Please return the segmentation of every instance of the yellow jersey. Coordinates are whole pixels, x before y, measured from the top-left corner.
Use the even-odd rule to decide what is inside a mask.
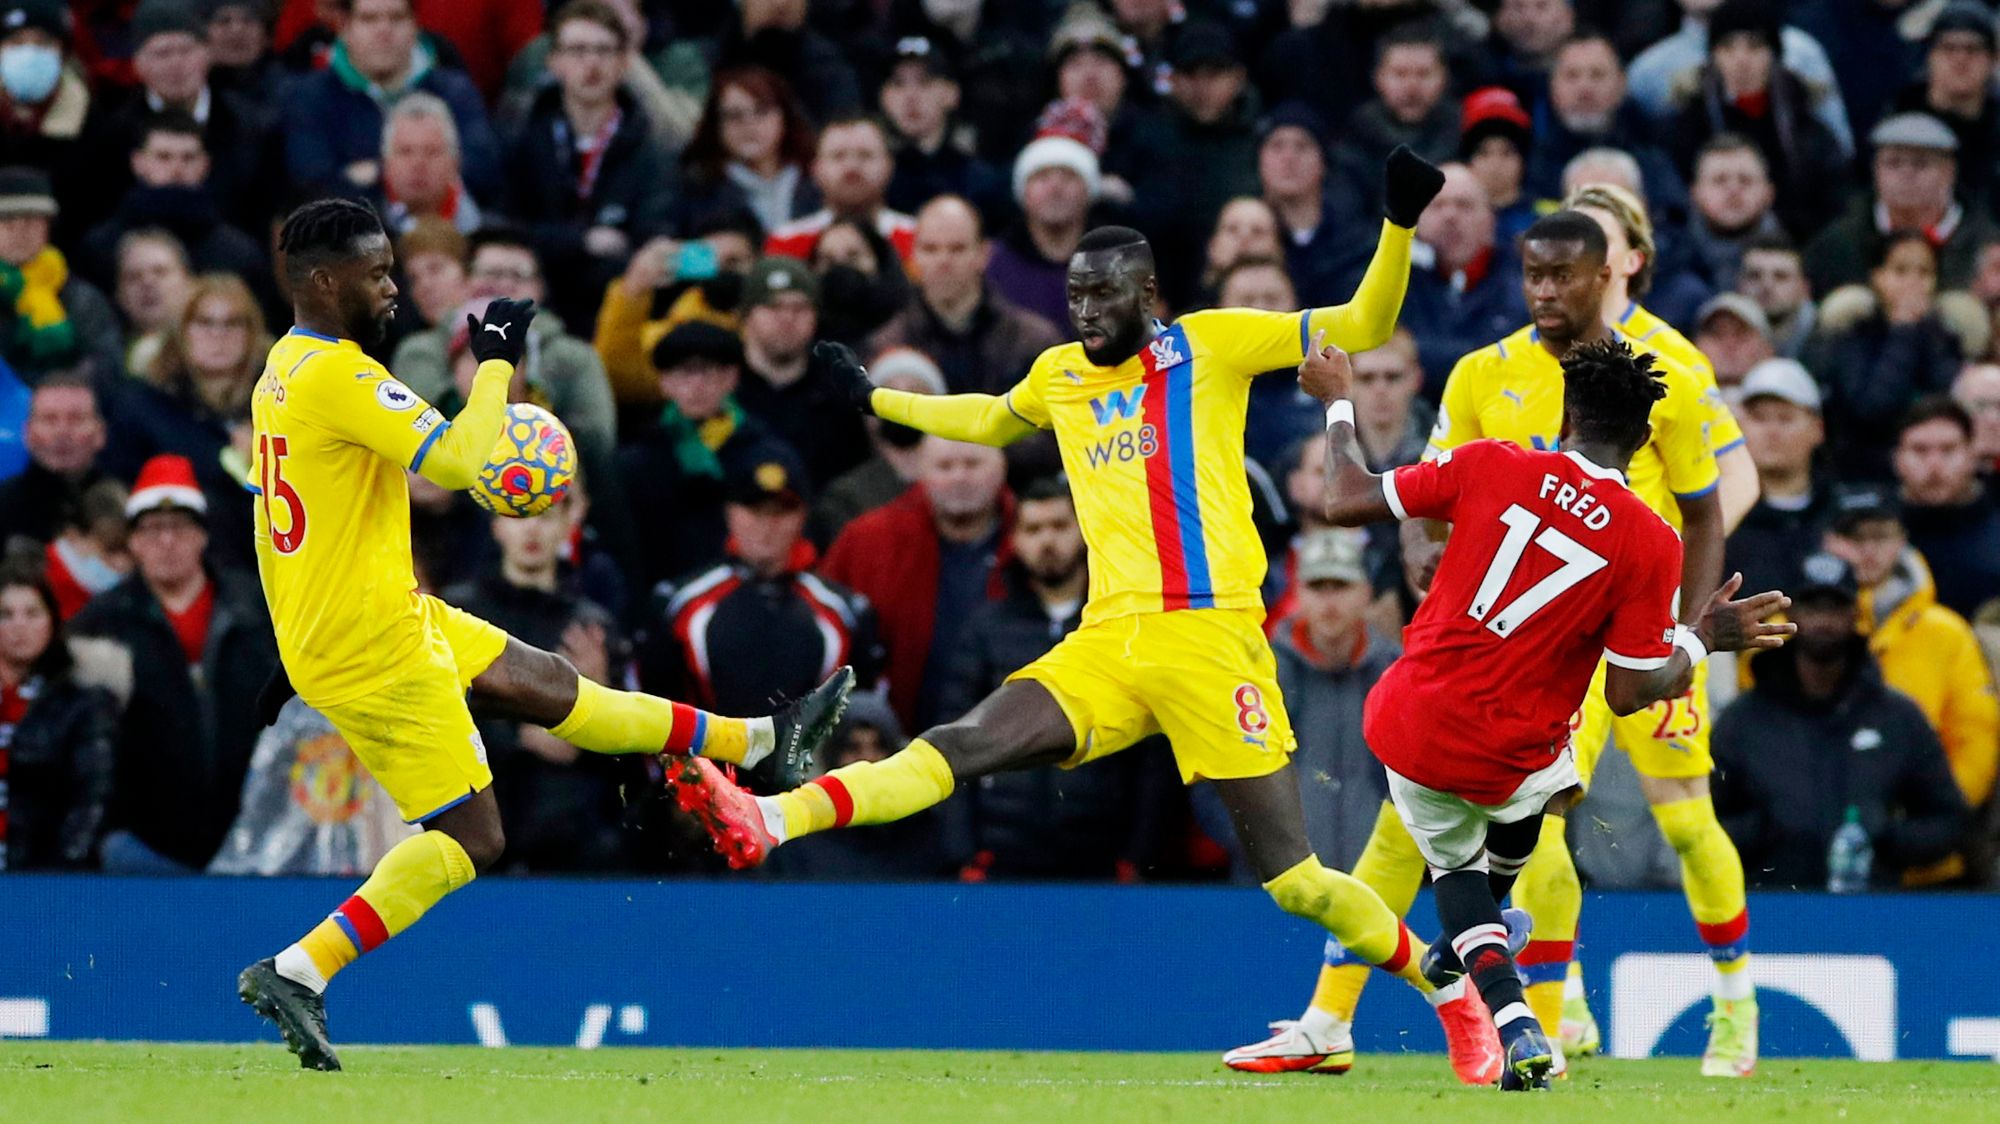
[[[295,328],[274,343],[252,397],[253,440],[250,487],[255,496],[255,545],[260,573],[283,662],[299,695],[316,708],[337,706],[398,681],[414,663],[430,659],[430,637],[421,611],[411,557],[407,469],[421,469],[452,425],[353,342]]]
[[[1449,374],[1426,457],[1484,438],[1499,438],[1530,449],[1556,449],[1561,429],[1564,381],[1559,361],[1539,342],[1539,335],[1532,325],[1461,358]],[[1668,394],[1652,408],[1652,440],[1634,456],[1628,474],[1631,491],[1678,530],[1682,524],[1677,500],[1702,496],[1716,489],[1720,479],[1710,441],[1715,412],[1697,376],[1680,363],[1655,351],[1656,369],[1662,371]],[[1653,350],[1631,339],[1614,325],[1613,331],[1640,350]]]
[[[1718,457],[1742,444],[1744,439],[1739,423],[1721,396],[1718,380],[1711,362],[1695,344],[1671,325],[1634,301],[1630,301],[1618,320],[1618,327],[1634,345],[1681,364],[1699,379],[1711,408],[1710,438],[1714,453]]]
[[[1254,525],[1245,469],[1244,430],[1250,385],[1258,374],[1299,364],[1316,331],[1339,335],[1336,307],[1287,313],[1227,308],[1190,313],[1164,329],[1134,357],[1109,368],[1092,364],[1078,342],[1046,349],[1003,401],[1019,419],[1055,433],[1090,556],[1090,587],[1084,623],[1134,614],[1194,608],[1259,609],[1267,561]]]

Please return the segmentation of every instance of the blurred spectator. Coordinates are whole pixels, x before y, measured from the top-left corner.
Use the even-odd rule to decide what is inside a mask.
[[[92,599],[123,581],[134,565],[129,549],[129,525],[124,513],[127,491],[117,479],[96,480],[63,506],[55,537],[42,552],[46,579],[55,593],[61,617],[66,621],[74,618]]]
[[[1563,166],[1561,176],[1561,194],[1565,197],[1586,186],[1605,184],[1617,186],[1644,198],[1644,174],[1638,162],[1630,153],[1615,148],[1595,147],[1579,153]]]
[[[1532,144],[1529,115],[1513,92],[1503,87],[1487,87],[1467,96],[1462,109],[1462,131],[1458,154],[1479,181],[1496,216],[1496,242],[1512,245],[1537,216],[1536,201],[1527,194],[1524,186],[1526,157]]]
[[[920,430],[871,416],[864,419],[874,453],[869,459],[830,482],[814,505],[808,525],[809,537],[817,544],[829,545],[854,518],[885,505],[900,495],[917,479],[920,459],[917,449],[924,436]],[[944,373],[926,354],[908,347],[894,346],[877,353],[866,369],[873,384],[907,392],[938,395],[947,393]]]
[[[296,696],[283,706],[274,724],[259,734],[244,785],[240,809],[221,849],[205,868],[208,874],[242,876],[362,876],[393,846],[420,828],[405,824],[392,800],[326,718]]]
[[[642,782],[647,764],[642,758],[584,753],[540,727],[485,715],[478,725],[492,764],[506,838],[506,867],[539,871],[592,871],[618,867],[623,857],[621,784]],[[598,683],[614,684],[612,620],[603,607],[586,598],[576,574],[561,564],[563,546],[582,527],[581,499],[574,496],[535,518],[491,518],[491,536],[499,546],[498,562],[473,580],[445,591],[444,599],[488,621],[526,643],[567,656],[582,675]]]
[[[1369,629],[1365,619],[1374,594],[1364,563],[1365,534],[1355,529],[1316,530],[1303,538],[1298,550],[1295,590],[1297,608],[1272,637],[1279,681],[1289,710],[1299,715],[1299,743],[1294,762],[1299,772],[1307,832],[1315,852],[1344,869],[1352,868],[1368,841],[1387,795],[1386,774],[1362,737],[1363,704],[1371,688],[1402,651],[1395,639]]]
[[[417,0],[416,18],[427,34],[447,43],[485,101],[491,102],[498,96],[508,64],[540,32],[547,7],[539,0]]]
[[[1214,225],[1206,240],[1206,250],[1200,282],[1199,299],[1210,302],[1219,289],[1222,275],[1239,261],[1249,258],[1272,260],[1283,256],[1279,224],[1274,210],[1263,199],[1253,196],[1239,196],[1226,202],[1217,214]]]
[[[889,207],[913,215],[929,201],[947,194],[966,198],[987,218],[996,218],[1008,209],[1007,188],[999,171],[973,153],[962,137],[955,118],[962,96],[954,61],[947,46],[919,36],[898,40],[893,64],[877,95],[881,112],[896,134],[894,169],[885,197]]]
[[[1379,59],[1379,44],[1398,29],[1436,14],[1438,6],[1417,3],[1349,4],[1303,0],[1285,5],[1292,27],[1274,39],[1254,69],[1263,91],[1272,102],[1303,98],[1324,121],[1345,122],[1371,95],[1371,69]],[[1486,34],[1489,24],[1477,11],[1454,31],[1455,42]]]
[[[506,157],[511,170],[507,205],[512,216],[528,226],[549,281],[556,308],[570,323],[587,324],[606,285],[624,269],[633,249],[665,231],[672,215],[674,175],[670,157],[655,139],[645,110],[622,85],[633,55],[627,25],[610,6],[597,0],[574,0],[557,9],[550,20],[551,51],[547,69],[555,81],[542,89],[510,138]]]
[[[848,218],[869,224],[894,245],[899,258],[907,260],[911,248],[914,222],[910,216],[887,207],[884,196],[893,170],[886,127],[871,118],[858,117],[831,121],[820,134],[811,169],[812,178],[825,204],[820,210],[771,230],[765,245],[765,253],[808,260],[820,235],[837,219]]]
[[[1416,153],[1435,163],[1443,163],[1458,154],[1461,119],[1457,105],[1447,95],[1451,76],[1439,34],[1427,25],[1411,24],[1384,35],[1377,48],[1373,77],[1375,97],[1349,118],[1345,137],[1335,148],[1335,162],[1361,203],[1360,214],[1380,214],[1382,169],[1391,149],[1407,143]]]
[[[1641,194],[1671,213],[1685,195],[1681,179],[1669,155],[1653,140],[1654,129],[1627,94],[1626,76],[1618,50],[1603,32],[1579,32],[1558,50],[1550,73],[1547,104],[1537,109],[1526,171],[1527,188],[1533,197],[1560,198],[1568,193],[1561,176],[1565,166],[1580,153],[1593,148],[1610,148],[1630,153],[1641,168]]]
[[[652,359],[666,404],[656,423],[633,437],[618,452],[618,466],[624,494],[632,499],[641,588],[681,578],[722,558],[727,531],[722,512],[726,481],[746,466],[780,461],[780,442],[758,418],[746,414],[735,399],[743,363],[743,347],[733,334],[715,325],[696,321],[680,325],[663,337],[653,349]]]
[[[54,541],[66,506],[74,503],[89,486],[104,478],[96,462],[106,443],[106,423],[92,381],[83,376],[58,372],[44,377],[35,387],[23,429],[28,464],[20,474],[0,485],[0,547],[18,536],[42,545]]]
[[[1815,292],[1824,295],[1841,285],[1865,283],[1888,237],[1896,231],[1921,230],[1939,251],[1938,286],[1947,290],[1968,286],[1976,270],[1979,247],[2000,239],[2000,231],[1986,215],[1965,209],[1954,197],[1957,163],[1957,138],[1943,123],[1926,114],[1905,113],[1886,118],[1871,133],[1873,192],[1855,201],[1845,215],[1819,233],[1806,247],[1805,266]]]
[[[86,362],[92,378],[110,380],[124,372],[122,338],[114,311],[102,292],[72,273],[64,254],[50,243],[51,226],[59,210],[48,175],[35,167],[0,167],[0,302],[0,357],[27,381],[52,370]]]
[[[649,360],[649,348],[676,325],[697,319],[736,331],[746,276],[756,261],[763,234],[755,218],[746,209],[713,212],[695,228],[689,241],[655,238],[634,253],[623,275],[606,287],[596,322],[595,342],[619,405],[641,408],[658,405],[658,385]]]
[[[897,252],[872,226],[854,219],[837,219],[821,233],[807,262],[819,279],[821,297],[818,337],[861,347],[865,338],[883,327],[909,300],[910,286]]]
[[[1990,600],[2000,596],[2000,504],[1977,476],[1977,462],[1972,452],[1973,425],[1968,414],[1948,397],[1935,396],[1919,400],[1903,421],[1893,460],[1904,506],[1903,521],[1911,543],[1929,563],[1936,582],[1938,602],[1970,619]]]
[[[1939,861],[1954,850],[1968,824],[1967,809],[1936,736],[1921,710],[1908,697],[1886,686],[1856,619],[1857,586],[1851,566],[1824,552],[1805,558],[1789,614],[1800,630],[1784,648],[1755,656],[1756,684],[1724,709],[1714,730],[1715,800],[1719,817],[1742,855],[1747,879],[1754,886],[1815,890],[1828,885],[1828,853],[1835,833],[1851,814],[1870,835],[1873,849],[1871,880],[1877,886],[1897,886],[1905,870]]]
[[[1096,767],[1071,771],[1045,767],[983,776],[969,795],[973,859],[961,877],[970,880],[1016,878],[1133,880],[1150,857],[1174,786],[1156,747],[1128,751],[1101,773]],[[1085,547],[1065,480],[1057,476],[1032,482],[1021,494],[1011,541],[1014,558],[1001,570],[1006,596],[978,607],[966,623],[953,663],[943,715],[963,714],[1079,625],[1088,587]]]
[[[292,78],[271,51],[272,10],[264,0],[205,0],[201,9],[206,12],[205,38],[211,62],[210,80],[215,88],[238,94],[254,106],[266,107],[281,105]]]
[[[1833,511],[1832,481],[1818,469],[1816,454],[1826,438],[1820,389],[1806,370],[1793,359],[1773,358],[1758,364],[1743,381],[1735,407],[1760,484],[1760,498],[1727,538],[1724,571],[1743,573],[1745,590],[1791,590],[1797,585],[1799,561],[1817,549]]]
[[[1672,248],[1663,253],[1646,200],[1636,192],[1612,183],[1587,183],[1574,187],[1561,203],[1564,207],[1579,210],[1597,222],[1607,238],[1608,258],[1613,264],[1612,277],[1604,292],[1602,314],[1605,321],[1650,340],[1659,336],[1664,346],[1692,349],[1692,342],[1681,336],[1672,324],[1692,321],[1711,291],[1691,271],[1674,266]],[[1705,379],[1712,377],[1713,367],[1705,357],[1697,356],[1686,361]],[[1746,459],[1741,466],[1743,483],[1747,483],[1750,467]]]
[[[211,572],[204,566],[206,504],[186,458],[165,455],[147,463],[127,504],[135,575],[95,598],[74,621],[75,634],[111,640],[137,675],[118,730],[116,771],[102,854],[106,870],[123,873],[182,873],[204,867],[217,850],[238,809],[242,784],[259,729],[253,703],[277,659],[275,643],[255,581],[235,573]]]
[[[1935,248],[1917,231],[1892,233],[1880,246],[1866,290],[1854,286],[1831,293],[1821,304],[1818,342],[1809,346],[1807,363],[1827,389],[1827,411],[1833,439],[1832,453],[1837,476],[1849,481],[1889,479],[1895,423],[1917,397],[1947,390],[1960,365],[1960,343],[1942,321],[1937,285]]]
[[[101,645],[67,640],[52,591],[31,568],[11,564],[0,571],[0,781],[0,869],[15,871],[86,868],[92,866],[112,782],[114,729],[121,694],[130,694],[132,671]]]
[[[63,0],[11,0],[0,7],[0,57],[6,60],[0,71],[0,165],[31,165],[39,169],[73,171],[76,167],[76,150],[91,108],[91,92],[79,69],[69,65],[71,17]]]
[[[1138,190],[1133,204],[1154,243],[1163,295],[1172,307],[1187,307],[1200,277],[1202,241],[1228,199],[1258,191],[1255,124],[1260,106],[1227,29],[1205,20],[1189,20],[1175,33],[1167,54],[1172,68],[1161,151],[1175,153],[1175,173],[1168,175],[1153,174],[1133,182]]]
[[[408,297],[407,307],[413,307],[422,327],[436,327],[448,320],[470,296],[467,272],[469,245],[465,236],[448,221],[433,217],[415,220],[396,240],[396,259],[404,275]]]
[[[1734,289],[1745,247],[1751,240],[1785,233],[1774,211],[1776,191],[1762,153],[1748,140],[1731,133],[1719,133],[1706,140],[1696,157],[1690,189],[1691,211],[1685,230],[1685,243],[1701,273],[1713,290]]]
[[[915,348],[936,363],[944,378],[944,393],[1002,393],[1024,376],[1041,351],[1061,343],[1063,337],[1053,324],[1002,296],[985,279],[992,253],[983,236],[978,213],[966,199],[948,195],[934,199],[917,212],[912,265],[915,275],[914,291],[903,309],[869,341],[870,350],[878,353],[897,346]]]
[[[1700,73],[1709,57],[1711,20],[1719,13],[1725,0],[1678,0],[1685,17],[1678,32],[1651,45],[1634,57],[1628,70],[1629,91],[1634,100],[1655,120],[1670,121],[1676,110],[1676,95],[1698,83]],[[1796,27],[1784,26],[1779,36],[1781,67],[1803,85],[1808,98],[1800,107],[1813,115],[1837,141],[1842,154],[1852,153],[1854,146],[1846,110],[1825,50],[1816,39]],[[1753,15],[1760,22],[1769,18],[1759,6],[1765,0],[1750,0]]]
[[[1133,184],[1151,179],[1151,168],[1164,139],[1165,122],[1156,102],[1151,76],[1140,71],[1137,52],[1128,50],[1128,40],[1098,8],[1078,4],[1068,11],[1049,37],[1048,51],[1058,103],[1050,106],[1037,130],[1042,136],[1055,132],[1075,137],[1089,147],[1103,173],[1103,195],[1121,204],[1132,202]],[[1052,127],[1049,118],[1061,106],[1063,116],[1089,116],[1092,128]],[[1017,161],[1014,176],[1014,194],[1019,198],[1021,178]],[[1084,105],[1095,113],[1077,114]]]
[[[1751,369],[1776,354],[1768,321],[1756,303],[1738,293],[1726,292],[1707,300],[1697,312],[1692,340],[1713,365],[1718,384],[1725,398],[1734,398]]]
[[[171,233],[153,228],[129,232],[118,241],[115,257],[115,302],[125,324],[126,348],[123,367],[136,375],[148,370],[185,307],[194,280],[184,248]]]
[[[191,186],[206,181],[220,215],[248,234],[262,229],[283,194],[274,114],[279,102],[259,102],[236,92],[217,89],[210,82],[211,56],[201,15],[191,0],[142,0],[131,23],[132,60],[140,86],[129,99],[98,102],[86,133],[77,194],[65,196],[75,218],[96,221],[111,211],[140,172],[135,154],[147,141],[150,121],[160,113],[183,115],[194,123],[207,158],[204,175],[178,182]]]
[[[288,93],[283,110],[287,178],[299,189],[356,193],[378,189],[382,173],[380,155],[385,111],[408,92],[421,91],[436,95],[448,105],[457,127],[465,182],[474,194],[489,200],[498,199],[501,180],[499,149],[477,89],[463,72],[439,67],[434,50],[420,39],[411,0],[336,0],[344,9],[344,22],[325,69],[299,80]]]
[[[270,267],[265,251],[254,238],[227,216],[224,201],[213,188],[210,159],[199,123],[179,110],[166,110],[150,116],[137,130],[137,141],[129,160],[131,184],[111,215],[88,231],[79,246],[78,267],[91,277],[108,284],[114,278],[117,247],[124,237],[137,229],[162,229],[175,236],[197,272],[223,271],[241,276],[249,283],[270,289]]]
[[[1057,325],[1069,324],[1065,278],[1069,260],[1086,229],[1089,209],[1100,193],[1100,168],[1097,156],[1087,145],[1067,135],[1043,134],[1026,145],[1015,159],[1012,172],[1013,194],[1022,211],[1022,222],[993,243],[986,279],[1000,295]]]
[[[1919,14],[1937,9],[1908,0],[1800,0],[1788,5],[1793,23],[1786,36],[1786,66],[1802,74],[1806,68],[1794,56],[1793,30],[1801,31],[1824,47],[1855,137],[1865,135],[1890,108],[1890,102],[1921,64],[1923,24]]]
[[[1779,355],[1796,359],[1802,355],[1817,326],[1817,310],[1804,269],[1803,256],[1795,243],[1782,234],[1752,237],[1743,244],[1734,290],[1748,297],[1762,310],[1772,330],[1773,344]]]
[[[1349,275],[1359,268],[1366,250],[1354,246],[1352,236],[1364,211],[1344,177],[1329,175],[1326,123],[1303,101],[1281,103],[1265,118],[1256,159],[1263,199],[1277,216],[1283,233],[1285,266],[1298,290],[1298,307],[1319,307],[1341,302],[1350,292]]]
[[[669,18],[678,34],[658,35],[659,21],[641,9],[640,0],[602,0],[622,27],[627,46],[620,93],[631,96],[646,117],[652,139],[660,150],[675,159],[686,150],[702,115],[712,78],[699,39],[674,16]],[[537,36],[513,56],[507,67],[506,89],[501,100],[515,116],[539,94],[549,73],[554,42],[552,29]]]
[[[1757,147],[1778,190],[1778,211],[1789,229],[1801,234],[1816,230],[1839,210],[1846,179],[1847,145],[1810,112],[1815,93],[1779,63],[1780,12],[1773,0],[1727,0],[1709,15],[1706,63],[1690,86],[1678,94],[1671,140],[1677,164],[1684,175],[1693,175],[1697,155],[1708,140],[1724,132],[1739,135]]]
[[[1458,358],[1510,333],[1528,318],[1514,246],[1496,242],[1496,218],[1476,175],[1463,163],[1444,164],[1445,185],[1421,215],[1416,227],[1410,280],[1401,320],[1415,335],[1424,366],[1426,395],[1434,400],[1440,394],[1449,371]]]
[[[470,234],[482,227],[486,217],[463,184],[460,142],[450,106],[438,97],[419,91],[402,96],[386,113],[381,140],[381,167],[380,188],[385,225],[392,236],[408,231],[416,221],[430,217],[448,222],[461,233]]]
[[[889,697],[899,718],[926,729],[941,718],[952,653],[958,651],[964,622],[980,604],[1004,594],[1001,567],[1010,559],[1014,501],[1005,487],[1005,459],[998,449],[928,437],[921,442],[918,482],[891,503],[851,521],[829,550],[820,572],[867,598],[876,607],[886,651]]]
[[[1923,65],[1914,82],[1903,90],[1891,104],[1894,112],[1921,112],[1935,117],[1952,130],[1957,140],[1957,187],[1960,200],[1980,210],[1991,210],[1996,164],[2000,162],[2000,96],[1994,89],[1996,52],[1995,11],[1976,0],[1949,0],[1931,24],[1925,41]]]
[[[1851,565],[1860,587],[1857,620],[1888,686],[1912,698],[1936,732],[1951,770],[1969,807],[1981,808],[1992,794],[2000,752],[2000,700],[1995,699],[1994,678],[1968,621],[1937,602],[1931,573],[1923,558],[1910,548],[1893,494],[1881,487],[1861,487],[1842,492],[1825,548]],[[1934,872],[1933,881],[1957,875],[1957,870]]]
[[[744,66],[757,66],[789,77],[810,116],[823,126],[860,112],[863,106],[858,79],[844,52],[832,41],[807,24],[808,0],[739,0],[737,19],[729,23],[708,52],[712,71]]]
[[[1557,50],[1576,30],[1576,13],[1570,0],[1500,0],[1493,14],[1485,53],[1486,79],[1510,89],[1522,103],[1537,104],[1546,96],[1550,69]]]
[[[799,459],[781,446],[767,445],[754,457],[737,459],[728,467],[721,508],[728,530],[727,551],[709,568],[684,573],[673,586],[663,582],[654,592],[641,663],[641,681],[648,690],[724,714],[749,715],[767,712],[774,698],[800,696],[844,664],[853,664],[864,686],[879,674],[880,654],[871,607],[864,598],[810,572],[818,554],[802,534],[812,496]]]
[[[1303,436],[1322,434],[1324,426],[1324,406],[1297,386],[1296,379],[1280,371],[1251,381],[1245,431],[1245,454],[1266,473],[1280,473],[1295,442]],[[1282,259],[1252,256],[1239,259],[1222,273],[1214,306],[1284,312],[1296,311],[1302,304]]]
[[[791,88],[779,75],[757,68],[740,68],[717,73],[699,125],[681,158],[685,180],[680,207],[680,228],[687,232],[715,213],[747,207],[765,231],[776,230],[817,207],[820,192],[806,172],[815,155],[816,137]]]
[[[819,281],[801,261],[767,256],[753,267],[745,284],[741,312],[745,375],[736,393],[740,404],[804,459],[810,480],[829,481],[867,460],[870,451],[865,428],[840,387],[823,371],[809,363],[808,349],[818,336]]]
[[[1980,475],[1990,478],[2000,470],[2000,365],[1983,362],[1965,364],[1951,386],[1952,397],[1974,421],[1973,453]]]

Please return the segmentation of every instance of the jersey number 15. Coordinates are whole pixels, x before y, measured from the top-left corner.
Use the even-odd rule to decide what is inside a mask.
[[[307,514],[301,498],[291,483],[283,478],[283,463],[288,454],[288,443],[285,436],[259,435],[258,460],[260,471],[259,485],[273,549],[280,554],[290,554],[299,550],[306,532]],[[286,526],[282,531],[272,513],[273,497],[286,508]]]
[[[1469,614],[1501,638],[1509,636],[1524,622],[1569,589],[1608,566],[1607,560],[1553,527],[1544,527],[1536,516],[1516,503],[1498,517],[1508,529],[1473,598]],[[1506,589],[1530,542],[1556,557],[1563,564],[1505,605],[1495,609],[1494,602]]]

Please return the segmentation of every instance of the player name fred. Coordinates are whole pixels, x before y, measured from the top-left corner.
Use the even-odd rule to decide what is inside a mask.
[[[1553,504],[1578,518],[1588,530],[1603,530],[1611,522],[1611,512],[1591,494],[1561,480],[1559,476],[1551,473],[1543,475],[1539,491],[1540,498],[1550,499],[1553,492]]]

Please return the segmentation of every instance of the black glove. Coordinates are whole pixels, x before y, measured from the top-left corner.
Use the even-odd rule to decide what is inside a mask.
[[[1385,171],[1385,213],[1390,222],[1405,228],[1414,228],[1420,215],[1444,185],[1445,177],[1442,171],[1404,145],[1398,145],[1389,156]]]
[[[274,724],[284,706],[296,694],[281,661],[280,662],[275,664],[269,678],[259,691],[254,704],[255,711],[260,727],[268,727]]]
[[[518,367],[526,351],[528,326],[535,312],[535,301],[498,298],[489,303],[483,320],[468,313],[469,347],[478,362],[498,359]]]
[[[820,341],[813,346],[811,353],[812,363],[822,369],[862,414],[873,414],[872,392],[875,388],[857,354],[847,345],[832,341]]]

